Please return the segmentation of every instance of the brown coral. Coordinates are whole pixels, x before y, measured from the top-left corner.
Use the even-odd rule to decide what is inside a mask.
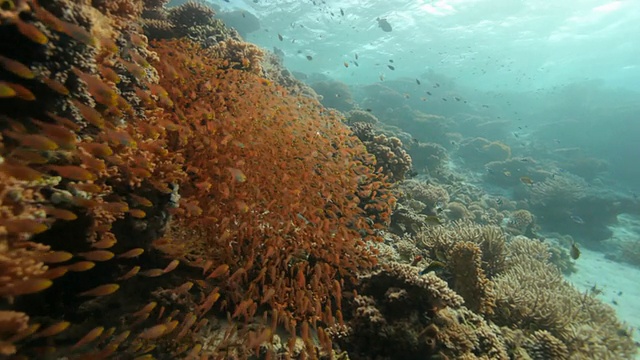
[[[359,109],[355,109],[346,113],[345,116],[348,124],[352,125],[359,122],[373,124],[377,124],[379,121],[377,117],[370,112]]]
[[[510,255],[506,270],[495,278],[496,309],[491,319],[498,325],[521,328],[529,338],[523,346],[534,358],[550,358],[545,356],[552,354],[565,355],[567,349],[572,358],[631,358],[635,349],[625,327],[617,320],[613,309],[605,305],[588,293],[582,294],[565,281],[559,271],[548,262],[549,254],[547,246],[543,243],[521,237],[514,240],[509,246]]]
[[[451,269],[452,277],[453,289],[464,298],[466,307],[479,314],[491,314],[495,305],[495,296],[493,288],[493,283],[486,277],[482,268],[482,253],[478,245],[470,242],[459,242],[454,245],[448,255],[449,261],[447,265]]]
[[[347,323],[352,329],[347,338],[339,340],[354,357],[364,357],[417,359],[435,353],[435,337],[438,331],[429,319],[447,307],[459,307],[463,300],[447,287],[446,283],[433,274],[420,276],[415,268],[397,263],[389,263],[386,268],[361,276],[361,293],[353,300],[352,320]]]
[[[367,148],[367,151],[375,156],[377,166],[382,167],[382,173],[386,175],[391,181],[396,182],[404,179],[405,175],[410,171],[412,164],[411,158],[406,151],[402,148],[402,144],[401,140],[395,137],[388,137],[383,134],[376,134],[372,124],[359,122],[351,126],[353,132],[364,144]]]
[[[560,340],[547,331],[545,330],[536,330],[525,343],[524,346],[532,360],[545,360],[550,359],[565,360],[569,358],[569,352],[566,345]]]

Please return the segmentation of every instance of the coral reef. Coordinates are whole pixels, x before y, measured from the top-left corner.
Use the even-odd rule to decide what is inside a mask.
[[[585,197],[586,193],[587,184],[582,178],[569,174],[558,175],[545,179],[544,181],[535,183],[535,186],[527,187],[528,195],[528,200],[532,207],[541,207],[564,210],[575,206],[576,202]]]
[[[488,163],[495,161],[503,161],[508,160],[511,156],[511,150],[506,144],[496,141],[490,141],[484,138],[479,138],[475,138],[465,139],[459,144],[459,148],[457,154],[464,159],[467,165],[473,168],[481,167]]]
[[[345,117],[349,126],[359,122],[363,123],[372,124],[377,124],[379,121],[377,117],[370,112],[358,109],[355,109],[345,113]]]
[[[506,231],[513,235],[524,235],[530,237],[535,237],[535,232],[536,228],[535,219],[532,213],[527,210],[523,209],[519,209],[510,213],[508,218],[504,219],[506,221],[504,225]]]
[[[233,10],[235,11],[221,12],[216,15],[221,19],[222,19],[226,26],[235,29],[244,39],[249,34],[253,32],[258,31],[261,27],[259,19],[249,11],[241,10]]]
[[[68,356],[89,358],[175,356],[215,356],[232,348],[234,356],[247,357],[280,326],[301,337],[308,357],[316,357],[318,347],[310,341],[309,330],[340,323],[342,291],[351,287],[356,271],[376,264],[375,253],[364,241],[375,238],[373,227],[388,223],[393,199],[386,183],[372,169],[373,158],[336,116],[311,99],[288,95],[286,90],[259,76],[259,51],[224,35],[223,29],[208,26],[210,11],[193,2],[167,11],[160,0],[143,2],[143,16],[166,16],[165,21],[188,21],[196,27],[172,34],[203,40],[207,50],[189,40],[154,42],[151,48],[135,25],[141,4],[97,2],[98,9],[84,3],[28,0],[13,11],[1,10],[0,47],[0,126],[2,133],[0,152],[0,285],[3,353],[31,358]],[[233,321],[263,315],[272,321],[255,326],[231,326],[222,341],[204,346],[198,332],[209,328],[211,310],[228,314]],[[321,346],[329,351],[330,339],[324,337]]]
[[[449,194],[446,189],[441,186],[423,181],[413,180],[408,180],[403,183],[401,188],[404,193],[404,198],[417,200],[421,202],[425,205],[426,209],[423,211],[429,214],[435,214],[436,210],[436,207],[444,207],[449,201]]]
[[[505,241],[504,235],[499,228],[490,226],[480,226],[467,223],[453,223],[445,226],[424,228],[420,233],[415,236],[417,247],[423,250],[423,255],[433,261],[442,262],[445,266],[445,271],[443,275],[453,289],[464,298],[468,308],[478,313],[491,314],[494,306],[494,297],[493,284],[490,280],[503,269],[506,260]]]
[[[612,253],[606,255],[606,257],[612,260],[621,262],[625,262],[635,266],[640,267],[640,241],[636,239],[628,239],[624,240],[618,239],[611,239],[604,242],[616,249],[616,251]]]
[[[403,148],[402,142],[397,137],[388,137],[383,134],[376,134],[372,125],[368,123],[359,122],[351,126],[354,135],[358,137],[366,147],[368,152],[375,156],[377,166],[381,167],[381,172],[393,182],[397,182],[403,180],[406,174],[410,171],[412,164],[411,158]]]
[[[354,135],[338,112],[321,107],[314,93],[292,79],[279,64],[213,18],[213,9],[192,0],[168,9],[164,0],[112,1],[24,0],[5,3],[0,12],[0,356],[33,359],[273,358],[338,359],[449,358],[464,359],[631,358],[636,350],[626,327],[617,322],[612,309],[588,294],[581,294],[563,281],[545,244],[518,236],[509,243],[499,227],[457,222],[443,223],[439,216],[466,218],[497,224],[506,212],[491,206],[461,178],[449,173],[445,185],[407,181],[402,203],[395,211],[394,186],[406,176],[412,164],[399,139],[374,133],[370,124],[356,122]],[[574,203],[603,210],[607,222],[634,203],[621,201],[617,206],[610,197],[584,196]],[[506,150],[497,143],[488,143],[486,153],[503,156]],[[550,183],[529,197],[543,200]],[[396,97],[399,123],[406,99]],[[403,236],[386,232],[392,220]],[[380,85],[380,94],[403,95]],[[539,172],[539,182],[552,176]],[[516,217],[528,220],[527,212]]]
[[[347,334],[336,342],[347,350],[351,359],[423,359],[427,357],[478,359],[509,359],[498,328],[489,324],[481,317],[462,306],[462,298],[448,288],[447,284],[432,273],[420,276],[413,267],[390,262],[386,267],[361,277],[361,291],[353,300]]]
[[[602,159],[587,157],[580,157],[569,161],[563,162],[560,164],[564,169],[585,179],[586,180],[592,180],[602,173],[608,170],[608,162]]]
[[[420,142],[412,145],[409,150],[409,153],[413,161],[413,166],[417,171],[429,174],[436,174],[446,166],[448,159],[447,151],[444,147],[435,143],[428,143]]]
[[[496,299],[495,314],[489,317],[497,324],[501,326],[521,329],[527,338],[522,344],[532,358],[546,359],[555,354],[561,357],[570,354],[566,359],[593,358],[631,358],[636,350],[628,330],[616,318],[614,310],[594,298],[592,294],[579,292],[564,280],[558,269],[548,262],[549,252],[546,244],[519,236],[508,244],[509,257],[504,271],[494,278]]]
[[[349,87],[344,83],[337,81],[322,81],[311,84],[311,86],[315,92],[322,97],[321,102],[324,106],[338,110],[342,112],[348,112],[354,109],[355,103]]]
[[[539,169],[538,165],[530,158],[512,158],[502,161],[492,161],[485,164],[486,173],[485,175],[487,182],[506,187],[515,187],[523,185],[519,178],[524,176],[529,177],[536,184],[538,184],[547,178],[553,176],[553,174],[543,170]]]
[[[297,96],[303,96],[318,100],[320,100],[320,98],[311,87],[294,77],[292,73],[283,66],[282,60],[272,53],[268,52],[263,52],[261,55],[261,60],[259,63],[262,68],[262,76],[272,81],[281,87],[286,88],[289,94]]]
[[[459,202],[454,202],[447,203],[447,206],[444,212],[448,219],[454,221],[469,220],[474,218],[473,214],[467,209],[465,205]]]

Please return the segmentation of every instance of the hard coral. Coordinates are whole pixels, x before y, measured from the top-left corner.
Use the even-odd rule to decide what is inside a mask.
[[[435,344],[432,343],[438,330],[432,326],[430,319],[443,309],[450,306],[459,307],[463,300],[447,287],[446,283],[434,275],[420,276],[415,268],[397,263],[389,263],[386,270],[380,269],[362,276],[361,294],[354,301],[352,319],[349,324],[352,329],[353,339],[346,338],[347,351],[357,358],[397,358],[409,359],[420,358],[435,353]]]
[[[458,222],[444,226],[424,228],[415,238],[417,245],[427,252],[426,255],[430,258],[446,262],[455,255],[452,252],[456,245],[462,243],[472,243],[478,245],[482,255],[481,267],[483,271],[490,280],[504,269],[507,256],[505,235],[500,228],[493,226],[478,225],[462,222]],[[456,272],[456,269],[451,269],[452,274]]]
[[[497,141],[492,142],[484,138],[480,138],[476,138],[466,139],[461,142],[458,154],[466,160],[469,166],[473,166],[478,167],[493,161],[504,161],[510,158],[511,152],[509,146]]]
[[[490,320],[501,326],[522,329],[529,338],[524,346],[533,358],[546,358],[552,354],[566,354],[565,348],[572,358],[602,358],[631,359],[636,350],[625,326],[619,323],[612,308],[605,305],[588,293],[582,294],[565,281],[559,271],[548,262],[549,255],[547,247],[544,243],[520,237],[509,243],[508,248],[510,254],[506,269],[495,278],[496,309]]]
[[[371,124],[377,124],[379,121],[377,117],[370,112],[358,109],[354,109],[346,113],[345,115],[348,124],[352,125],[359,122]]]
[[[142,13],[144,5],[145,5],[142,0],[93,0],[92,2],[93,6],[104,12],[114,16],[126,17],[131,19],[135,19],[139,18]]]
[[[416,269],[408,265],[403,265],[391,262],[386,269],[381,269],[361,277],[361,293],[354,298],[351,321],[347,322],[352,329],[347,337],[343,339],[344,345],[353,359],[422,359],[432,357],[438,357],[462,359],[509,359],[497,327],[490,325],[481,317],[462,306],[462,299],[434,274],[419,275]]]
[[[226,27],[222,21],[213,17],[215,11],[210,7],[204,3],[193,1],[188,1],[180,5],[166,9],[160,6],[149,4],[142,15],[142,20],[146,35],[151,39],[166,39],[187,37],[198,42],[205,47],[216,45],[218,42],[232,38],[239,39],[239,36],[236,31]],[[157,1],[146,1],[149,3],[153,3]]]
[[[423,202],[427,207],[427,212],[434,215],[437,207],[444,207],[450,200],[449,194],[446,189],[438,185],[416,180],[407,180],[401,185],[403,190],[408,198],[417,200]]]
[[[471,242],[459,242],[454,245],[450,251],[448,267],[452,269],[452,288],[465,299],[465,305],[471,310],[479,314],[491,314],[495,305],[494,285],[486,276],[482,267],[482,253],[479,246]]]
[[[407,152],[403,149],[401,140],[395,137],[388,137],[383,134],[377,134],[370,123],[356,123],[351,127],[354,133],[364,144],[367,148],[368,152],[372,153],[376,157],[377,165],[382,167],[382,172],[394,182],[402,181],[406,174],[410,171],[412,162],[410,157]]]
[[[311,84],[311,86],[315,92],[322,97],[321,101],[324,106],[344,112],[350,111],[354,108],[355,104],[351,91],[347,84],[337,81],[321,81]]]
[[[417,171],[426,173],[434,176],[444,169],[448,160],[447,150],[439,144],[427,142],[421,142],[412,145],[408,153],[412,156],[413,166]]]

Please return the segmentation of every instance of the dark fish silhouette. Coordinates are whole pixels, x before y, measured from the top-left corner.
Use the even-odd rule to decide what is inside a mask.
[[[390,70],[395,70],[395,67],[391,65],[387,65]]]
[[[378,22],[378,26],[385,32],[390,32],[392,31],[392,27],[391,26],[386,19],[382,19],[378,18],[376,19]]]
[[[581,253],[575,242],[573,242],[571,246],[570,253],[571,258],[575,260],[577,260],[579,257]]]

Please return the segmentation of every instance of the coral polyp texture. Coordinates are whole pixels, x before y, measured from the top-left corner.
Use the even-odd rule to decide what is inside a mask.
[[[351,288],[357,271],[376,265],[376,254],[367,242],[377,240],[374,229],[388,225],[393,197],[383,176],[375,173],[375,160],[341,122],[340,117],[309,98],[290,96],[286,90],[259,76],[260,52],[254,47],[230,38],[206,50],[186,39],[158,41],[150,45],[137,22],[144,12],[163,11],[161,1],[83,3],[30,0],[4,3],[0,17],[0,354],[29,358],[180,358],[198,356],[251,356],[280,329],[289,330],[288,349],[292,353],[299,335],[308,358],[318,357],[319,347],[330,352],[331,340],[323,328],[341,325],[342,290]],[[214,314],[226,315],[229,321],[225,335],[216,341],[205,341],[201,335],[215,319]],[[194,16],[210,11],[191,3],[181,10]],[[255,314],[264,320],[251,326],[230,325],[252,322]],[[312,342],[311,330],[319,339]]]

